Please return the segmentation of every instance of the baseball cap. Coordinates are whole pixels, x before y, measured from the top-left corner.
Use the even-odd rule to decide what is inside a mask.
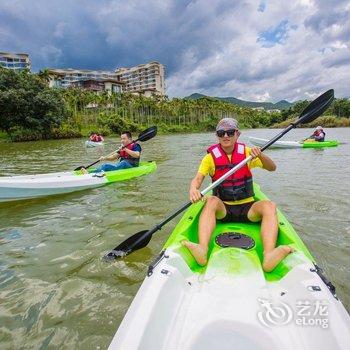
[[[222,118],[218,123],[216,129],[216,131],[223,130],[235,129],[238,130],[239,128],[237,120],[233,118]]]

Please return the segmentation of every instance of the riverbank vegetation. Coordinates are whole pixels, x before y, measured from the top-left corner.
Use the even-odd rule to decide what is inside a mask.
[[[17,73],[10,70],[0,69],[0,130],[5,133],[10,140],[19,141],[60,138],[87,137],[90,132],[99,132],[105,135],[113,133],[119,133],[123,130],[140,131],[151,125],[157,125],[160,133],[213,131],[218,120],[224,117],[233,117],[237,118],[242,128],[277,127],[283,127],[299,115],[303,108],[307,105],[308,101],[299,102],[289,109],[281,112],[275,111],[270,112],[242,107],[213,98],[206,97],[195,100],[175,98],[170,100],[166,97],[155,96],[151,98],[133,95],[129,93],[115,94],[109,94],[105,92],[98,94],[89,91],[78,89],[53,89],[48,87],[46,75],[40,74],[32,74],[27,71]],[[350,126],[350,102],[346,99],[340,99],[335,101],[327,112],[327,116],[318,118],[311,126],[320,124],[325,127],[344,126]]]

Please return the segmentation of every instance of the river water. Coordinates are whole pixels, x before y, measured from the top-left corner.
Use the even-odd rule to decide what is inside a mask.
[[[158,167],[157,172],[137,179],[100,188],[70,194],[16,202],[0,203],[0,349],[106,349],[145,276],[147,266],[158,253],[179,217],[168,224],[155,235],[147,247],[113,263],[102,262],[101,258],[106,252],[137,231],[151,228],[188,199],[188,186],[208,145],[216,141],[212,133],[159,136],[143,144],[143,160],[156,160]],[[325,149],[272,149],[265,151],[277,164],[277,172],[271,173],[254,168],[255,179],[266,193],[286,215],[334,284],[346,307],[350,309],[350,274],[349,259],[350,237],[350,146],[349,142],[350,128],[328,129],[327,138],[345,142],[338,147]],[[80,164],[88,164],[98,158],[99,150],[86,150],[82,139],[20,143],[0,143],[1,175],[53,172],[73,169]],[[243,131],[241,141],[247,140],[247,136],[272,137],[278,130],[261,129]],[[312,130],[298,129],[290,132],[284,139],[293,140],[305,138]],[[105,155],[119,145],[118,140],[108,138],[104,150]]]

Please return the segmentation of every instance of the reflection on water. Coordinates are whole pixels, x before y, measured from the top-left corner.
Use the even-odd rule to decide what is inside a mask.
[[[211,133],[159,136],[143,144],[143,159],[158,161],[158,169],[156,173],[126,182],[86,191],[18,202],[0,203],[0,330],[0,340],[3,349],[22,348],[24,343],[29,348],[82,348],[87,349],[106,348],[145,276],[147,266],[158,252],[179,218],[171,222],[155,235],[147,247],[111,264],[101,261],[103,254],[137,231],[151,228],[186,201],[189,183],[207,146],[216,140]],[[350,306],[349,285],[350,275],[347,252],[350,246],[349,198],[347,188],[350,183],[350,144],[343,144],[336,148],[315,150],[311,149],[267,150],[279,168],[274,174],[258,169],[254,170],[255,179],[260,183],[264,191],[282,209],[338,289],[338,293],[346,305]],[[90,163],[99,158],[101,150],[85,149],[83,140],[52,141],[8,144],[0,144],[1,169],[0,175],[24,174],[74,169],[79,165]],[[327,136],[345,142],[349,140],[349,129],[328,129]],[[277,130],[245,130],[242,136],[272,137]],[[301,139],[312,131],[299,129],[290,132],[284,139]],[[108,139],[103,151],[107,153],[119,146],[119,140]]]

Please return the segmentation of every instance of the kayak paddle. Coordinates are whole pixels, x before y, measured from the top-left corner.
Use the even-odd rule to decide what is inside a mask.
[[[160,223],[151,229],[149,230],[143,230],[131,236],[124,241],[107,254],[104,256],[104,260],[111,260],[128,255],[134,251],[145,247],[151,239],[153,234],[162,228],[166,224],[186,209],[191,206],[192,202],[189,201]],[[303,111],[298,119],[265,144],[261,149],[262,152],[292,129],[297,127],[298,125],[310,122],[322,114],[330,105],[334,98],[334,90],[331,89],[321,95],[307,106]],[[227,178],[254,158],[249,156],[205,189],[200,193],[203,196],[221,183]]]
[[[157,133],[157,126],[153,126],[149,128],[140,133],[138,137],[135,141],[131,141],[134,143],[140,141],[146,141],[154,137]],[[74,169],[74,171],[82,170],[80,169],[83,168],[87,169],[92,166],[99,162],[101,160],[98,160],[86,166],[80,166]],[[117,152],[125,148],[127,146],[122,146],[124,147],[120,147],[118,150],[111,153],[106,156],[108,157]]]

